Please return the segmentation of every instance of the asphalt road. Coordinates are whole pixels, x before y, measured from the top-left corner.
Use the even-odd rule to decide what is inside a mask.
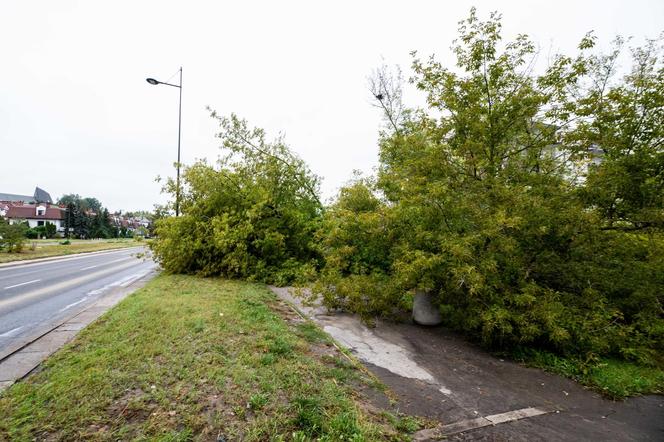
[[[118,287],[125,287],[154,269],[156,265],[151,259],[136,255],[145,251],[143,247],[117,250],[96,254],[87,254],[48,261],[0,268],[0,354],[18,341],[24,340],[49,323],[63,319],[93,303],[108,291]]]

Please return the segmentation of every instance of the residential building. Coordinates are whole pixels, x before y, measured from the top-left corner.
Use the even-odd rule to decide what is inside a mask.
[[[37,186],[32,196],[26,195],[4,193],[0,193],[0,216],[6,218],[11,223],[27,222],[30,228],[44,226],[48,223],[55,224],[57,233],[63,233],[65,225],[64,221],[66,212],[65,208],[53,204],[50,194]]]
[[[4,207],[4,217],[11,223],[27,222],[30,228],[44,226],[48,223],[55,224],[57,233],[64,233],[65,224],[66,208],[51,204],[45,203],[29,204],[25,204],[21,202],[3,203]]]
[[[49,193],[42,189],[37,186],[32,196],[28,195],[24,195],[4,193],[0,193],[0,202],[5,203],[17,203],[19,202],[31,204],[40,203],[44,203],[53,204],[52,198]]]

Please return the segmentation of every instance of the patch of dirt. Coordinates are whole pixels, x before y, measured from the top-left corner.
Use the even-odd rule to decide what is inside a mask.
[[[157,406],[151,401],[144,401],[143,399],[146,393],[140,388],[126,389],[124,394],[113,402],[107,409],[109,417],[116,421],[124,420],[125,423],[131,425],[142,423],[148,419],[153,415],[152,411]]]

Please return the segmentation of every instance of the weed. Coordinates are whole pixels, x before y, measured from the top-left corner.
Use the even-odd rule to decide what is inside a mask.
[[[195,333],[200,333],[204,331],[206,327],[205,322],[204,320],[200,318],[196,318],[194,321],[190,322],[190,326]]]
[[[326,334],[311,321],[308,321],[301,324],[297,325],[297,329],[298,335],[302,337],[310,343],[326,343],[330,342],[330,337]]]
[[[276,336],[269,342],[268,347],[268,351],[272,354],[278,356],[284,356],[290,354],[293,350],[292,345],[284,338],[280,336]]]
[[[323,421],[322,408],[319,397],[298,397],[293,400],[293,405],[296,415],[294,422],[295,426],[311,437],[317,437],[322,431],[322,423]]]
[[[418,430],[421,426],[420,422],[415,418],[411,416],[403,416],[397,419],[396,428],[401,431],[408,433],[412,433]]]
[[[268,398],[269,399],[267,395],[262,393],[258,393],[251,396],[249,401],[249,405],[252,410],[259,410],[263,408],[268,402]]]

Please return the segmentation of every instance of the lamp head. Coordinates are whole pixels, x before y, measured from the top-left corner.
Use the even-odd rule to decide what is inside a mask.
[[[152,85],[158,85],[159,83],[159,81],[158,81],[153,78],[147,78],[146,81]]]

